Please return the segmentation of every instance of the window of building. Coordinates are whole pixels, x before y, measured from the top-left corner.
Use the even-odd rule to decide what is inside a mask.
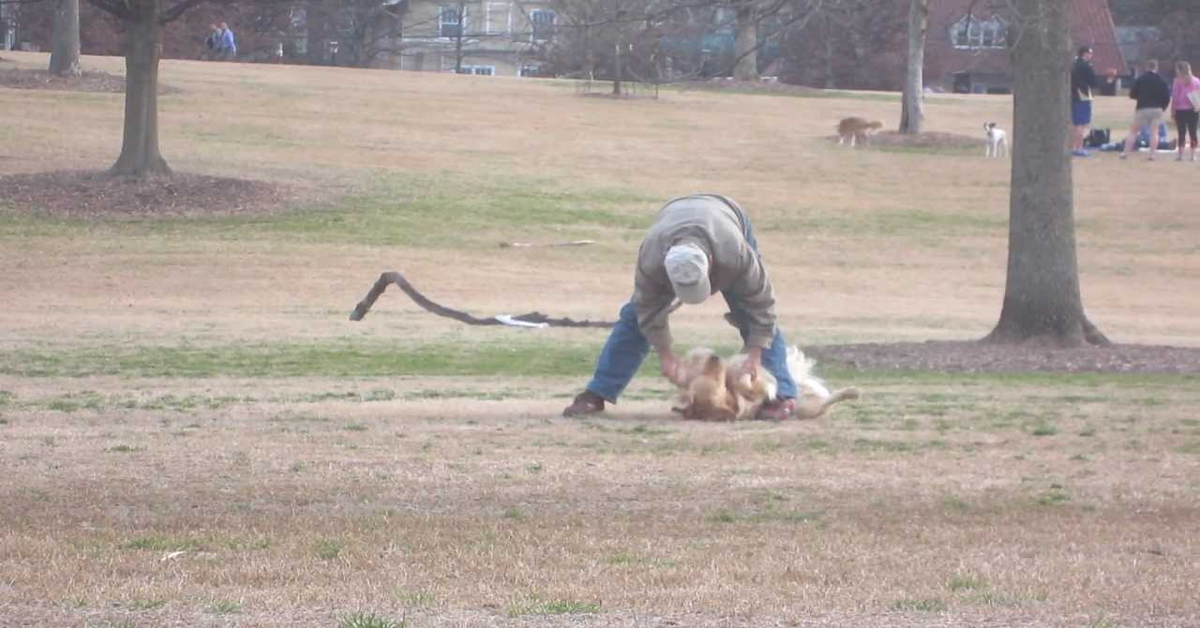
[[[1006,48],[1007,24],[1000,16],[993,16],[987,20],[978,17],[966,16],[951,27],[951,40],[955,48],[965,49],[976,48],[1001,49]]]
[[[466,65],[462,65],[459,71],[460,74],[468,74],[486,76],[493,76],[495,73],[495,66]]]
[[[519,77],[538,77],[542,75],[539,67],[534,65],[522,65],[519,70]]]
[[[457,6],[442,6],[439,11],[438,18],[438,36],[446,38],[457,38],[462,34],[464,21],[460,15]]]
[[[530,20],[532,27],[532,39],[535,41],[551,41],[554,37],[556,15],[554,11],[545,9],[537,9],[530,12]]]
[[[486,32],[489,34],[506,34],[511,32],[511,2],[487,1],[484,6],[485,12]]]

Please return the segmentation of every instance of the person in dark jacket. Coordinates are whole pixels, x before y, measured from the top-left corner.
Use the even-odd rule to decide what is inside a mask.
[[[1087,136],[1092,117],[1092,103],[1094,91],[1098,86],[1098,79],[1092,65],[1093,51],[1089,46],[1081,46],[1078,51],[1077,57],[1071,71],[1071,107],[1073,131],[1072,155],[1085,157],[1090,154],[1083,148],[1084,138]]]
[[[1158,145],[1159,137],[1155,130],[1171,101],[1171,88],[1158,73],[1158,62],[1154,58],[1145,62],[1144,71],[1135,81],[1130,90],[1129,96],[1136,101],[1134,119],[1121,156],[1123,160],[1131,150],[1142,128],[1147,127],[1151,129],[1149,136],[1150,160],[1154,160]]]

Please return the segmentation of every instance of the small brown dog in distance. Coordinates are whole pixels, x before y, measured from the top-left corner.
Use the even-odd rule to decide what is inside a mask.
[[[879,121],[869,121],[863,118],[857,117],[849,117],[841,120],[837,126],[837,130],[839,137],[839,145],[843,144],[847,139],[852,147],[859,141],[869,145],[869,134],[881,128],[883,123]]]

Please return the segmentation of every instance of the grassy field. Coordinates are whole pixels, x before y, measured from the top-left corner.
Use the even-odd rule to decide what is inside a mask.
[[[382,270],[400,270],[433,299],[481,315],[539,310],[564,317],[612,318],[631,290],[631,260],[657,206],[672,196],[708,190],[737,198],[752,214],[777,291],[784,330],[799,344],[981,338],[996,320],[1003,290],[1009,189],[1007,163],[960,151],[848,151],[828,139],[845,114],[898,121],[895,95],[837,92],[818,99],[669,89],[658,100],[589,98],[556,81],[165,61],[161,80],[179,90],[161,98],[163,152],[177,171],[268,180],[294,189],[296,201],[275,214],[66,218],[0,209],[0,626],[530,626],[1200,626],[1200,378],[1174,375],[956,375],[821,368],[833,385],[862,387],[866,398],[810,423],[711,425],[676,421],[653,363],[607,417],[567,421],[557,414],[585,382],[605,334],[599,331],[471,328],[429,315],[394,291],[361,323],[347,315]],[[1116,342],[1200,346],[1200,213],[1188,203],[1200,165],[1102,157],[1075,162],[1076,202],[1083,293],[1090,317]],[[105,168],[120,150],[121,95],[0,89],[0,174]],[[1006,97],[938,95],[927,106],[930,130],[981,136],[985,120],[1011,128],[1011,101]],[[732,348],[735,340],[714,303],[675,315],[678,342]],[[1118,136],[1132,107],[1126,99],[1103,99],[1097,117]],[[597,242],[581,249],[500,248],[501,241],[550,242],[583,238]],[[4,52],[0,67],[43,67],[46,55]],[[85,67],[120,73],[120,59],[88,58]]]

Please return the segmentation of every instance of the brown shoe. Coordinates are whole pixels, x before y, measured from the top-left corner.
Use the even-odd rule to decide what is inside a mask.
[[[602,413],[605,407],[605,400],[591,391],[586,390],[575,397],[571,405],[564,409],[562,416],[571,418],[576,417],[582,417]]]
[[[777,422],[793,418],[795,417],[795,400],[790,398],[779,399],[763,404],[760,408],[755,418],[756,420]]]

